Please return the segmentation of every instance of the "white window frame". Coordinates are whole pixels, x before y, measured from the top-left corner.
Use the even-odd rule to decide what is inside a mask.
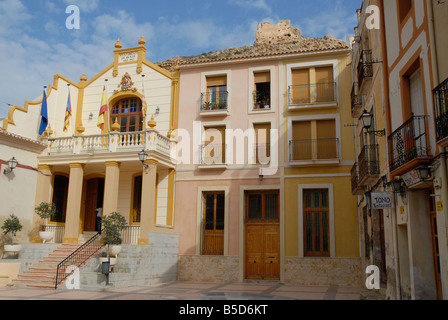
[[[323,114],[321,115],[293,116],[288,117],[287,124],[288,129],[287,137],[288,137],[286,149],[288,150],[287,153],[289,165],[299,165],[322,164],[334,164],[341,163],[342,159],[342,148],[341,133],[340,114]],[[313,120],[334,120],[336,129],[336,137],[339,141],[338,146],[338,159],[321,159],[303,160],[291,161],[289,143],[292,139],[293,127],[293,122],[306,121],[311,121]]]
[[[230,115],[231,111],[231,70],[220,70],[216,71],[212,71],[202,72],[201,75],[201,93],[199,94],[205,93],[207,90],[207,77],[222,76],[226,76],[227,80],[226,84],[227,88],[228,95],[227,98],[227,110],[222,111],[204,112],[200,112],[201,117],[202,116],[213,116]]]
[[[205,164],[202,163],[202,151],[200,147],[199,150],[199,161],[198,168],[203,169],[208,169],[227,168],[227,167],[229,152],[227,149],[228,143],[227,128],[228,130],[230,125],[229,121],[214,121],[212,122],[201,122],[201,131],[199,137],[198,145],[201,147],[204,144],[205,140],[205,128],[208,127],[218,127],[225,126],[226,129],[225,134],[225,143],[226,141],[225,148],[225,163],[221,164],[213,164],[209,165]]]
[[[230,191],[230,186],[199,186],[197,193],[197,213],[196,248],[196,255],[202,255],[202,233],[203,209],[203,192],[225,192],[225,198],[224,203],[225,207],[224,212],[224,252],[223,256],[228,256],[229,225],[229,221],[230,203],[229,199]]]
[[[274,75],[275,75],[275,66],[266,66],[264,67],[259,67],[249,68],[249,77],[248,84],[249,82],[248,95],[248,114],[256,114],[275,113],[277,106],[277,100],[275,87],[276,83],[273,80],[275,79]],[[255,79],[254,72],[270,72],[270,80],[271,78],[270,85],[270,109],[262,110],[254,110],[254,103],[255,105],[253,90],[255,83]]]
[[[317,103],[294,105],[289,105],[289,99],[287,99],[288,110],[303,109],[317,108],[328,107],[339,107],[339,83],[338,60],[321,60],[323,61],[318,61],[299,63],[288,64],[286,67],[287,69],[287,96],[289,87],[293,85],[292,82],[292,70],[297,69],[308,69],[312,67],[333,66],[333,77],[335,84],[335,102],[325,103]]]
[[[276,121],[271,119],[272,118],[257,118],[255,119],[249,119],[249,129],[255,130],[254,129],[254,124],[265,123],[270,123],[271,129],[272,130],[276,130],[278,129],[276,125],[277,123]],[[264,165],[259,164],[255,163],[256,162],[254,148],[248,148],[248,164],[250,164],[250,160],[254,161],[254,166],[270,166],[270,164]],[[254,134],[249,136],[250,140],[251,138],[251,143],[249,143],[249,146],[256,146],[256,141],[255,132]],[[270,150],[271,158],[272,160],[272,144]]]

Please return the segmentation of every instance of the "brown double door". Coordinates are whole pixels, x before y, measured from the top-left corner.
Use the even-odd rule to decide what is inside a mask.
[[[271,191],[251,191],[246,193],[246,209],[245,230],[246,234],[245,241],[245,275],[246,279],[280,280],[280,232],[279,209],[279,193],[277,189]]]

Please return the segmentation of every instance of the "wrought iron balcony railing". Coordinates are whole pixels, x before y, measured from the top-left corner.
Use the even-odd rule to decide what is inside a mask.
[[[357,195],[364,194],[364,187],[359,184],[358,164],[356,161],[350,172],[351,176],[352,188],[352,193],[353,195]]]
[[[304,85],[292,85],[288,87],[288,106],[309,104],[327,103],[336,102],[336,82],[331,83],[312,84]]]
[[[210,92],[202,93],[201,96],[201,104],[200,111],[203,112],[223,111],[227,111],[228,109],[228,94],[227,90],[222,92]]]
[[[270,164],[271,149],[271,145],[268,143],[259,143],[254,146],[254,149],[255,163],[261,165],[265,165]]]
[[[328,160],[339,159],[339,154],[338,150],[339,144],[339,139],[320,139],[316,140],[293,140],[289,142],[290,157],[290,161],[317,160]]]
[[[372,54],[372,50],[362,50],[360,56],[360,58],[358,66],[358,83],[360,88],[362,87],[364,79],[373,77],[373,65]]]
[[[431,152],[427,137],[427,122],[428,116],[414,115],[412,117],[391,134],[388,138],[390,166],[390,170],[392,171],[417,158],[426,158],[431,157]]]
[[[437,138],[438,142],[448,137],[448,78],[434,89],[433,92],[434,101],[435,109],[436,114],[435,119]]]
[[[379,175],[378,150],[378,145],[368,145],[363,147],[358,157],[358,179],[359,185],[363,185],[369,183],[370,183],[370,179],[375,179],[376,176]]]
[[[226,145],[218,144],[214,144],[210,143],[210,144],[200,146],[200,150],[201,160],[200,164],[203,165],[225,165],[226,163],[226,150],[227,146]]]

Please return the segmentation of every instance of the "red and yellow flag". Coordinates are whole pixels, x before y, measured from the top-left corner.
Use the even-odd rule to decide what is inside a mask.
[[[104,86],[100,109],[97,126],[102,130],[104,130],[104,124],[105,124],[108,107],[107,106],[107,99],[106,90],[105,86]]]
[[[71,106],[70,91],[68,94],[67,108],[66,109],[64,125],[63,132],[67,132],[70,124],[70,119],[72,114],[71,111]]]

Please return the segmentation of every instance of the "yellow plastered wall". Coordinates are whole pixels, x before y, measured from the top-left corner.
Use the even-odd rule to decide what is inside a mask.
[[[358,228],[358,222],[356,202],[356,198],[352,196],[350,191],[351,186],[349,177],[334,177],[332,178],[291,178],[285,179],[285,227],[285,256],[290,257],[297,257],[299,254],[299,245],[303,246],[303,239],[299,239],[299,231],[298,233],[299,222],[298,187],[299,184],[333,184],[334,202],[335,257],[340,258],[350,258],[359,257]]]

